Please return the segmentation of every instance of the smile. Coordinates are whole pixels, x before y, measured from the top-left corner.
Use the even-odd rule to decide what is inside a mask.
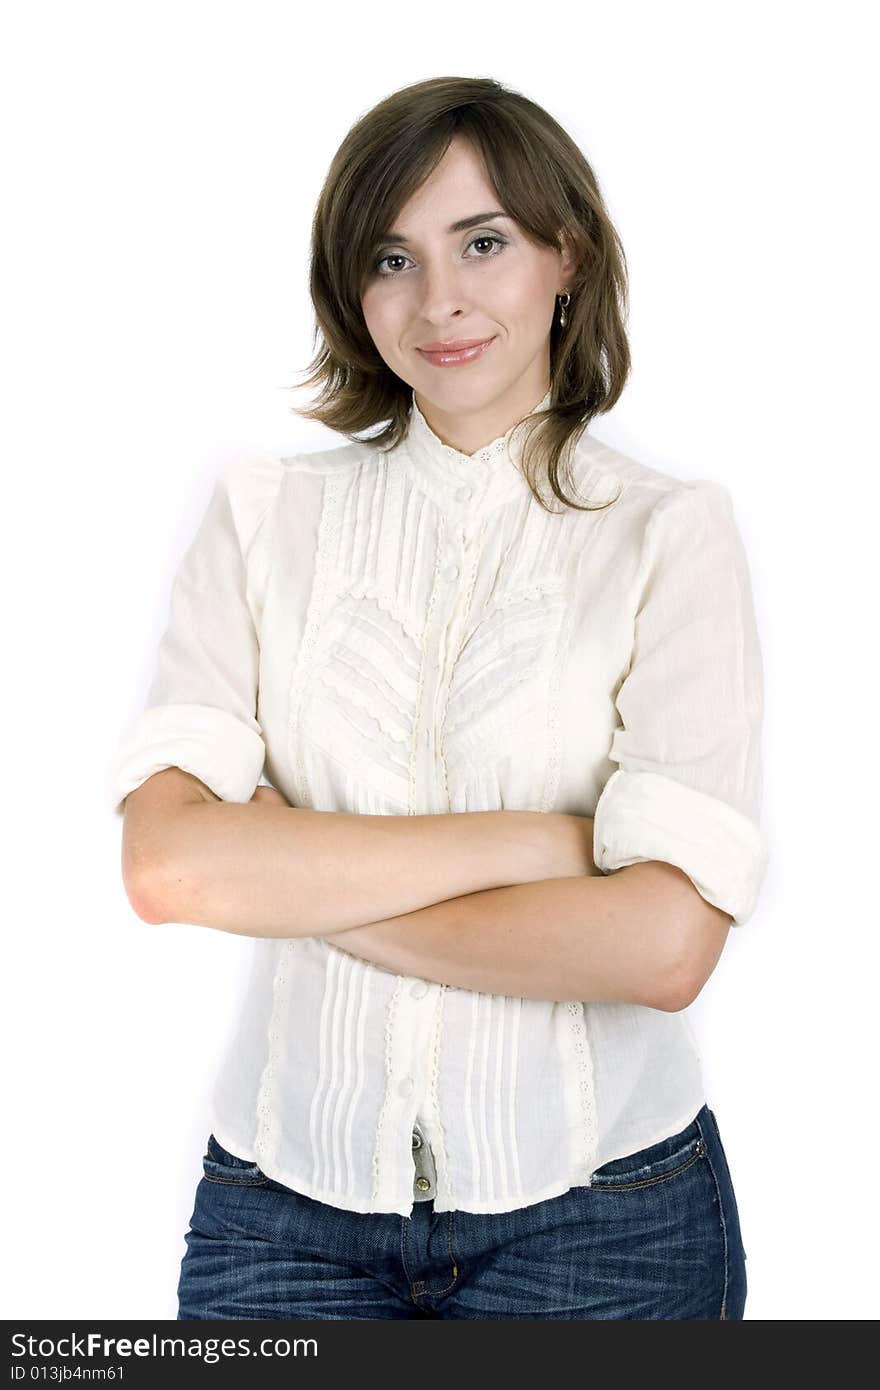
[[[496,338],[492,337],[481,342],[458,350],[444,349],[430,351],[420,348],[416,349],[424,359],[435,366],[444,367],[462,365],[473,361],[482,356]]]

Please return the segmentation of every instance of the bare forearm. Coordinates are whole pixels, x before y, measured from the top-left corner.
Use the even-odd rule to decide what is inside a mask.
[[[500,886],[537,881],[554,872],[564,850],[574,862],[575,817],[524,811],[501,811],[409,816],[373,816],[299,809],[281,805],[211,801],[182,806],[173,823],[172,849],[152,874],[158,920],[193,923],[245,935],[288,937],[336,933],[358,925],[404,915],[441,901]],[[571,873],[584,872],[572,861]]]
[[[481,992],[548,1000],[575,1000],[637,1003],[653,1007],[678,1008],[680,946],[693,889],[673,878],[678,872],[665,864],[644,863],[616,875],[560,878],[478,892],[398,917],[334,934],[332,945],[393,972]]]

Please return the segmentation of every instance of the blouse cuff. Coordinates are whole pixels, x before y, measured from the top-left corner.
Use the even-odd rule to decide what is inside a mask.
[[[743,925],[753,913],[769,855],[758,824],[726,802],[660,774],[617,769],[604,785],[594,813],[594,862],[602,874],[642,861],[669,862],[684,871],[705,900],[733,916],[733,925]]]
[[[223,801],[250,802],[262,772],[266,751],[262,736],[223,709],[196,704],[174,704],[146,708],[120,747],[112,769],[109,793],[113,814],[123,815],[125,796],[157,772],[173,765],[197,777]]]

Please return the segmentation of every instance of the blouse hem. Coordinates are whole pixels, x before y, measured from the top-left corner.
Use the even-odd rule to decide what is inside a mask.
[[[566,1181],[553,1183],[535,1193],[522,1195],[500,1205],[491,1205],[487,1202],[459,1202],[454,1206],[448,1204],[440,1192],[434,1200],[434,1210],[437,1214],[453,1211],[477,1215],[500,1215],[547,1201],[580,1187],[590,1187],[593,1174],[602,1166],[640,1151],[675,1135],[692,1123],[706,1101],[705,1095],[694,1107],[689,1107],[685,1117],[660,1126],[659,1131],[639,1144],[638,1148],[602,1156],[602,1161],[593,1169],[587,1182]],[[303,1196],[338,1209],[363,1214],[396,1215],[411,1217],[415,1201],[410,1198],[406,1204],[398,1204],[390,1208],[377,1206],[374,1202],[347,1199],[348,1204],[341,1203],[332,1192],[320,1191],[313,1185],[303,1181],[285,1169],[277,1168],[272,1173],[261,1165],[253,1146],[242,1144],[215,1123],[211,1131],[222,1147],[244,1160],[256,1164],[267,1177]]]

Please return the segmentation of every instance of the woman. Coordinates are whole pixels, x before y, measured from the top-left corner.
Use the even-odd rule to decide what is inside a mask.
[[[255,938],[249,992],[220,1076],[178,1291],[180,1318],[742,1319],[746,1292],[744,1253],[730,1173],[684,1012],[718,962],[729,928],[752,915],[767,855],[759,827],[761,664],[747,566],[726,488],[655,471],[592,438],[586,425],[618,399],[628,372],[624,258],[585,156],[545,110],[490,79],[440,78],[397,91],[354,125],[333,161],[314,217],[311,291],[322,339],[309,380],[322,394],[308,414],[346,436],[347,445],[288,458],[246,453],[226,469],[177,577],[148,706],[118,755],[113,803],[125,806],[123,865],[129,899],[145,921],[201,924]]]

